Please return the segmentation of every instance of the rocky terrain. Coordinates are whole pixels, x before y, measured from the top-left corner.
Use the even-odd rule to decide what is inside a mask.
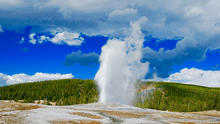
[[[216,111],[194,112],[173,112],[163,111],[148,109],[143,109],[127,105],[116,103],[97,103],[85,104],[66,106],[51,106],[38,104],[24,103],[12,103],[4,101],[0,101],[0,124],[60,124],[96,124],[113,123],[117,124],[134,123],[157,124],[216,124],[220,124],[220,111]]]

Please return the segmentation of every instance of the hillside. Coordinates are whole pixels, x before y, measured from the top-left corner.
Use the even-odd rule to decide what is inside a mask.
[[[14,101],[20,100],[24,100],[24,102],[34,102],[34,100],[44,100],[52,102],[56,102],[57,105],[69,105],[80,104],[97,102],[98,100],[98,93],[97,86],[93,80],[72,79],[64,79],[60,80],[52,80],[36,82],[26,83],[22,83],[8,86],[0,87],[0,99],[3,100],[16,100]]]
[[[161,82],[148,81],[144,82],[141,82],[139,86],[139,91],[138,89],[136,99],[133,104],[137,107],[155,109],[160,110],[164,110],[180,112],[192,112],[199,111],[216,110],[220,111],[220,88],[211,88],[194,85],[177,83],[169,82]]]
[[[193,85],[177,83],[169,82],[162,82],[146,81],[144,82],[139,82],[137,86],[136,98],[133,102],[133,106],[152,109],[173,111],[180,112],[192,112],[199,111],[216,110],[220,111],[220,88],[211,88]],[[96,102],[98,101],[98,88],[94,80],[70,79],[64,79],[60,80],[53,80],[36,82],[28,83],[22,83],[8,86],[0,87],[0,99],[5,100],[24,100],[24,102],[34,102],[34,100],[44,100],[52,102],[56,102],[56,105],[67,105],[84,104]]]

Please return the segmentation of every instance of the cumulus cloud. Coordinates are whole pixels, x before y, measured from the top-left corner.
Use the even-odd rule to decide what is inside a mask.
[[[71,73],[69,74],[62,74],[58,73],[54,74],[42,73],[37,72],[37,73],[34,74],[36,75],[28,75],[23,73],[11,75],[7,75],[2,73],[0,73],[0,84],[10,85],[20,83],[32,82],[37,81],[51,80],[62,79],[72,78],[74,77]]]
[[[55,43],[56,44],[61,44],[65,43],[69,45],[77,45],[75,46],[81,45],[82,41],[83,43],[84,38],[82,36],[81,38],[79,33],[76,33],[65,31],[61,32],[60,32],[55,35],[51,40],[51,42]]]
[[[119,0],[95,0],[97,1],[85,0],[65,1],[65,2],[58,0],[53,1],[49,0],[45,1],[41,0],[35,1],[20,0],[15,2],[18,9],[14,15],[13,10],[14,6],[8,7],[7,9],[1,6],[2,12],[7,12],[10,18],[2,18],[7,15],[0,14],[1,19],[3,19],[3,25],[7,26],[6,23],[15,24],[13,25],[19,24],[24,26],[28,24],[38,24],[46,28],[59,27],[64,27],[70,29],[79,31],[89,35],[93,30],[96,35],[104,35],[96,33],[102,33],[103,30],[115,30],[119,27],[121,28],[125,26],[114,22],[108,20],[108,18],[115,18],[116,16],[120,17],[121,16],[130,14],[131,18],[127,18],[133,20],[137,17],[132,15],[146,16],[149,20],[149,23],[144,26],[144,30],[147,30],[158,37],[172,37],[177,35],[186,34],[190,35],[190,33],[196,31],[195,29],[200,28],[207,31],[215,24],[219,22],[219,1],[215,0],[206,1],[204,0],[197,1],[183,0],[185,1],[178,0],[174,1],[168,0],[165,2],[158,0],[153,1],[149,0],[138,0],[140,1],[132,0]],[[12,23],[14,20],[11,18],[15,18],[20,23]],[[8,2],[4,2],[0,5],[3,5]],[[17,3],[26,3],[21,5]],[[130,21],[124,19],[125,22]],[[15,28],[17,26],[12,26]],[[129,27],[129,24],[126,26]]]
[[[37,44],[36,43],[37,40],[33,37],[37,34],[35,33],[31,33],[29,36],[29,40],[30,38],[29,42],[33,44]]]
[[[90,35],[105,35],[114,32],[121,28],[125,27],[129,27],[129,24],[124,24],[120,22],[114,21],[120,18],[122,22],[128,22],[137,19],[137,17],[145,16],[150,20],[143,27],[142,25],[142,30],[146,30],[149,34],[162,39],[166,38],[169,39],[178,36],[186,36],[188,37],[193,35],[197,32],[204,32],[210,34],[215,34],[220,32],[220,29],[218,28],[219,22],[219,0],[212,0],[208,1],[204,0],[197,1],[183,0],[185,1],[178,0],[174,1],[168,0],[165,2],[158,0],[153,1],[149,0],[128,0],[104,0],[98,0],[94,1],[86,0],[65,1],[65,2],[58,0],[53,1],[49,0],[45,1],[41,0],[35,1],[31,1],[19,0],[17,4],[13,4],[18,8],[15,15],[13,10],[14,6],[7,7],[7,9],[2,6],[0,6],[1,10],[0,17],[2,21],[2,25],[8,29],[13,28],[16,30],[18,26],[34,25],[38,24],[38,26],[33,26],[32,31],[37,31],[42,31],[42,28],[47,30],[53,28],[66,28],[78,33],[82,32],[83,34]],[[10,27],[8,24],[14,25]],[[8,3],[4,2],[1,5]],[[24,4],[18,4],[19,3],[26,3]]]
[[[199,69],[194,68],[188,69],[189,68],[185,68],[183,69],[178,73],[171,74],[167,79],[170,80],[186,80],[182,82],[188,84],[191,84],[203,86],[210,87],[220,87],[220,71],[206,71]]]
[[[52,38],[51,38],[48,36],[42,35],[37,37],[37,39],[34,38],[34,36],[38,35],[35,33],[31,33],[29,36],[30,40],[29,42],[33,43],[31,44],[36,44],[37,42],[41,44],[41,43],[50,41],[51,42],[55,44],[59,44],[58,45],[62,44],[66,44],[71,46],[75,45],[73,46],[78,46],[82,44],[84,42],[84,38],[82,37],[81,37],[79,33],[76,33],[68,31],[64,31],[60,29],[61,30],[53,30],[52,29],[51,34],[55,36]]]
[[[19,40],[19,44],[21,44],[25,42],[24,39],[26,38],[22,37],[21,40],[20,42]]]
[[[126,7],[127,1],[120,1],[114,0],[116,1],[105,0],[107,1],[99,0],[94,1],[88,0],[81,0],[69,1],[65,2],[58,0],[54,0],[56,1],[50,1],[46,2],[46,6],[49,7],[54,7],[59,8],[59,11],[64,17],[67,16],[66,18],[67,18],[71,17],[74,12],[75,11],[87,13],[95,12],[94,13],[100,12],[100,10],[107,11],[110,9],[112,10],[119,8],[117,9],[121,9]]]
[[[67,66],[70,66],[76,63],[79,63],[80,65],[89,66],[91,64],[99,64],[99,56],[98,54],[94,52],[86,54],[85,52],[84,54],[79,50],[78,52],[74,52],[74,51],[70,54],[68,54],[65,58],[65,60],[63,64]]]
[[[124,10],[118,10],[118,9],[113,11],[113,12],[108,15],[108,16],[110,20],[123,21],[128,21],[129,22],[133,20],[136,20],[137,17],[136,16],[138,10],[136,9],[131,8],[127,8]]]
[[[0,24],[0,33],[3,33],[4,31],[1,26]]]
[[[42,43],[50,40],[50,37],[43,35],[38,37],[38,42],[41,44]]]
[[[165,39],[172,39],[176,37],[182,37],[183,39],[178,42],[175,49],[164,51],[162,47],[160,51],[156,51],[151,48],[147,47],[143,49],[143,60],[151,62],[150,68],[156,67],[154,73],[158,73],[158,77],[162,77],[164,78],[168,77],[173,65],[184,63],[186,60],[201,61],[205,58],[205,54],[208,49],[213,50],[220,49],[220,42],[219,38],[220,34],[220,0],[194,0],[196,1],[188,0],[168,0],[164,1],[158,0],[119,0],[94,0],[96,1],[88,0],[83,0],[65,1],[65,2],[58,0],[53,1],[49,0],[28,1],[24,0],[19,0],[14,3],[10,2],[0,2],[0,10],[1,8],[0,16],[1,24],[5,29],[14,30],[24,29],[28,26],[32,26],[31,31],[36,33],[43,32],[47,32],[57,28],[66,29],[75,33],[72,38],[68,37],[69,33],[61,32],[57,33],[52,42],[59,44],[66,43],[69,45],[78,45],[82,43],[83,39],[78,34],[82,33],[89,36],[98,35],[109,36],[114,37],[125,36],[127,30],[130,26],[128,22],[136,19],[142,16],[147,16],[148,21],[140,27],[145,35],[149,35],[162,41]],[[17,11],[13,11],[15,7]]]
[[[144,56],[142,60],[150,62],[150,68],[154,68],[155,67],[154,71],[145,78],[153,77],[152,76],[153,73],[157,74],[157,76],[163,78],[167,78],[172,70],[172,66],[174,65],[178,65],[183,64],[186,60],[199,61],[197,62],[204,60],[206,56],[206,51],[209,49],[211,49],[211,47],[214,43],[217,47],[219,42],[216,38],[216,43],[207,42],[206,39],[202,39],[197,37],[194,39],[185,38],[177,42],[175,49],[169,50],[164,51],[164,48],[160,48],[158,51],[154,50],[149,47],[146,47],[142,49]]]
[[[0,3],[0,8],[14,7],[16,7],[21,6],[21,5],[23,1],[21,0],[1,0]]]

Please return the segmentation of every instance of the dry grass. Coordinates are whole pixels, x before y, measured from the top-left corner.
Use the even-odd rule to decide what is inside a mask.
[[[188,114],[193,114],[198,115],[209,116],[216,117],[220,117],[220,112],[219,111],[213,112],[215,111],[206,111],[202,112],[185,112]]]
[[[31,105],[20,103],[14,103],[4,102],[0,101],[0,112],[12,111],[17,110],[27,110],[41,108],[37,105]]]
[[[71,114],[77,115],[90,118],[93,119],[104,119],[104,117],[99,116],[88,113],[78,112],[72,112]]]
[[[37,105],[33,106],[35,105],[25,106],[19,105],[19,107],[17,107],[17,110],[27,110],[41,108]]]
[[[50,121],[50,123],[55,124],[102,124],[102,122],[91,120],[68,120],[70,121],[66,120],[61,120],[57,121]]]
[[[23,118],[25,117],[23,117],[18,114],[3,114],[1,115],[0,116],[0,124],[22,124],[20,123],[25,124]]]
[[[152,118],[158,119],[162,117],[157,117],[157,115],[161,115],[164,118],[168,118],[185,119],[197,119],[201,120],[210,119],[209,117],[201,117],[190,115],[184,115],[164,113],[147,112],[136,112],[138,111],[128,112],[114,111],[100,110],[96,110],[92,109],[94,110],[78,109],[74,108],[75,110],[88,111],[93,111],[102,112],[108,115],[117,117],[122,118],[138,118],[143,117],[147,115],[151,115],[151,119]],[[201,112],[201,113],[196,112],[194,113],[186,113],[189,114],[193,114],[197,113],[198,114],[204,115],[208,116],[207,115],[211,116],[211,115],[216,117],[220,117],[216,115],[219,113],[215,112],[217,113],[208,113],[206,114],[205,112]]]
[[[23,110],[25,110],[36,109],[40,107],[36,105],[31,105],[20,103],[16,103],[4,102],[0,101],[0,112],[10,112],[8,111],[22,110],[22,111],[16,113],[18,114],[5,114],[7,113],[2,114],[0,113],[0,124],[25,124],[23,119],[24,119],[25,116],[22,115],[22,112],[24,112]]]
[[[110,116],[113,116],[121,118],[138,118],[143,117],[147,114],[152,114],[152,112],[129,112],[115,111],[102,110],[94,109],[90,109],[92,110],[85,109],[71,108],[72,109],[76,110],[85,111],[91,111],[98,112],[102,112]],[[71,109],[69,108],[67,108],[67,109]]]
[[[92,110],[95,111],[102,112],[107,114],[108,115],[117,117],[122,118],[138,118],[143,117],[146,115],[139,113],[126,112],[118,111],[114,111],[100,110]]]
[[[202,120],[209,119],[211,118],[205,117],[201,117],[195,116],[183,115],[173,114],[169,114],[165,113],[167,114],[162,114],[163,118],[169,118],[182,119],[197,119]]]
[[[187,124],[197,124],[194,122],[182,122],[170,121],[170,122],[174,123]]]
[[[183,119],[197,119],[201,120],[210,119],[209,117],[200,117],[191,115],[190,117],[190,115],[172,114],[166,113],[162,113],[148,112],[131,112],[134,114],[150,115],[151,115],[151,118],[158,119],[160,119],[162,117],[163,118],[168,118]],[[161,115],[161,117],[157,117],[159,115]]]
[[[198,124],[195,122],[182,122],[171,121],[169,122],[174,123],[187,124]],[[199,124],[220,124],[220,122],[215,123],[211,122],[199,122]]]
[[[115,111],[102,110],[94,109],[90,109],[92,110],[84,109],[72,108],[71,109],[75,110],[86,111],[101,112],[102,112],[110,116],[113,116],[121,118],[138,118],[143,117],[147,114],[150,114],[150,112],[139,112],[141,113],[137,112],[129,112]],[[71,108],[66,108],[66,109],[70,109]]]
[[[161,113],[145,112],[128,112],[114,111],[98,110],[92,110],[95,111],[102,112],[107,114],[111,116],[115,116],[121,118],[136,118],[145,117],[146,115],[150,115],[154,118],[158,118],[155,116],[160,115],[163,117],[161,118],[168,118],[183,119],[197,119],[202,120],[211,119],[208,117],[202,117],[186,115],[172,114],[165,113]]]

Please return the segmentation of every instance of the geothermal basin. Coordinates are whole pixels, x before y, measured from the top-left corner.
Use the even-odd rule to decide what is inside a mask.
[[[220,111],[216,111],[194,112],[173,112],[139,108],[132,106],[116,103],[99,103],[83,104],[67,106],[53,106],[37,104],[25,103],[10,103],[6,101],[0,101],[0,124],[7,124],[11,123],[20,124],[78,124],[76,123],[83,124],[129,124],[133,123],[137,124],[141,123],[148,124],[220,124]]]

